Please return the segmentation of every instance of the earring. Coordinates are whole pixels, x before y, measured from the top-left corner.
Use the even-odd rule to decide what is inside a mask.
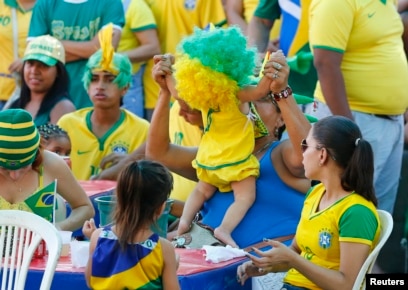
[[[278,140],[279,136],[279,129],[277,126],[274,131],[274,135]]]

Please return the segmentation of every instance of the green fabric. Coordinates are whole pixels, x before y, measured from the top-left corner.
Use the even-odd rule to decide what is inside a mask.
[[[254,13],[254,16],[264,19],[269,19],[267,20],[273,21],[280,18],[281,11],[278,0],[260,0],[258,5]],[[277,6],[273,8],[270,8],[274,6]],[[270,13],[272,11],[275,13]]]
[[[312,65],[313,61],[313,56],[311,52],[301,51],[294,56],[287,58],[287,62],[291,70],[291,71],[295,71],[301,74],[306,74],[310,69]]]
[[[291,69],[288,80],[288,82],[292,89],[294,93],[309,97],[312,99],[314,98],[314,93],[316,85],[317,77],[317,72],[313,64],[313,59],[310,52],[310,48],[307,43],[302,49],[297,52],[296,56],[288,58],[288,64]]]
[[[346,223],[349,225],[339,228],[343,228],[347,229],[347,232],[340,231],[340,237],[358,237],[364,239],[370,240],[374,240],[377,227],[378,227],[378,222],[373,212],[367,207],[363,205],[357,204],[347,209],[342,216],[340,220],[340,225]],[[360,227],[359,224],[365,224],[367,227]],[[362,231],[363,228],[367,231]]]

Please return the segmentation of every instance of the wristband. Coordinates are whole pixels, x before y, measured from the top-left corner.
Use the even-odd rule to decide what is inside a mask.
[[[289,85],[285,89],[278,93],[275,93],[271,91],[269,92],[269,96],[274,98],[274,100],[278,102],[279,101],[283,98],[289,98],[287,97],[293,93],[293,92]]]

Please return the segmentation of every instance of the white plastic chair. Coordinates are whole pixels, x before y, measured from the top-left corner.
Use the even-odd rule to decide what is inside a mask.
[[[1,283],[1,290],[7,289],[24,290],[28,271],[34,253],[41,241],[44,240],[48,250],[48,257],[40,288],[40,290],[46,290],[50,289],[54,274],[60,254],[62,245],[61,238],[55,226],[43,218],[33,213],[16,210],[0,210],[0,250],[2,254],[0,258],[0,273],[2,277]]]
[[[377,244],[371,253],[370,253],[359,272],[352,289],[355,290],[360,290],[360,289],[364,290],[366,287],[365,275],[371,272],[380,251],[391,234],[393,227],[393,219],[390,213],[383,210],[377,210],[378,212],[381,224],[380,236]]]

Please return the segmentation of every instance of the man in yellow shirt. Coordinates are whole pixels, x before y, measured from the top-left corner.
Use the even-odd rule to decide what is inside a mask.
[[[194,1],[176,0],[145,0],[152,11],[156,20],[160,44],[162,53],[175,53],[177,45],[184,36],[192,34],[194,27],[204,28],[210,23],[219,23],[226,20],[226,18],[221,0],[198,0]],[[147,112],[146,118],[150,120],[154,108],[156,104],[159,91],[159,88],[150,75],[153,67],[153,61],[149,60],[144,73],[143,79],[145,98],[145,108]]]
[[[135,150],[146,141],[149,124],[146,120],[140,118],[128,111],[120,108],[122,99],[128,90],[131,79],[132,69],[129,59],[125,56],[115,52],[111,43],[112,31],[112,24],[102,31],[102,38],[101,49],[92,55],[87,63],[83,79],[84,84],[93,103],[93,107],[84,108],[65,115],[59,120],[58,125],[67,132],[71,140],[72,147],[71,154],[72,170],[76,178],[80,180],[86,180],[99,173],[101,159],[111,153],[126,154]]]

